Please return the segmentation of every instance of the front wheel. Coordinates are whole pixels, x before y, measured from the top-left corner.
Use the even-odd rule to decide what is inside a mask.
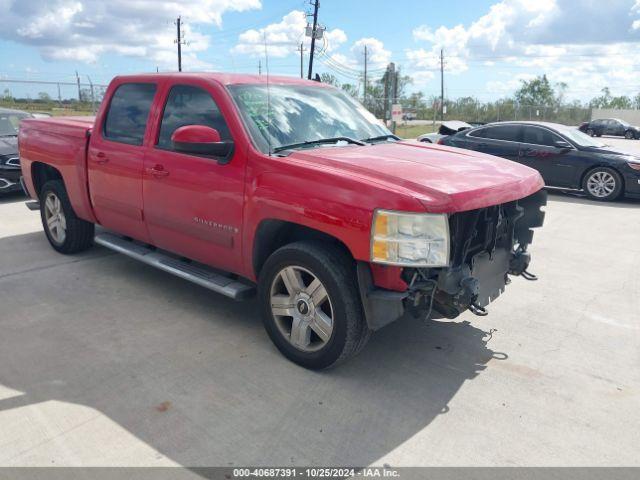
[[[590,197],[597,200],[608,201],[614,200],[620,196],[623,186],[622,179],[619,173],[611,168],[603,167],[599,167],[588,172],[583,181],[583,189]]]
[[[355,273],[355,261],[339,247],[311,241],[301,241],[284,246],[270,256],[261,271],[259,282],[259,299],[265,328],[272,341],[284,356],[303,367],[311,369],[321,369],[333,366],[358,353],[367,341],[371,333],[365,321]]]
[[[591,136],[592,138],[595,134],[595,133],[593,129],[587,129],[587,132],[586,130],[587,135]]]
[[[83,220],[76,216],[68,198],[63,182],[59,180],[52,180],[45,183],[40,194],[40,208],[42,222],[46,236],[52,247],[57,251],[64,254],[72,254],[88,249],[93,244],[94,232],[94,224]]]

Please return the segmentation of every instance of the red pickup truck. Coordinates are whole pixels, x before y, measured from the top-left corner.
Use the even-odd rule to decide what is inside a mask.
[[[453,318],[467,310],[484,316],[486,305],[503,291],[510,275],[533,278],[527,271],[533,228],[543,225],[545,197],[541,175],[528,167],[476,152],[399,140],[355,100],[329,85],[291,78],[241,75],[180,73],[119,76],[112,81],[95,119],[81,117],[24,120],[18,135],[24,187],[33,199],[29,208],[40,210],[45,233],[53,248],[68,255],[91,247],[94,242],[238,300],[256,294],[266,330],[278,349],[289,359],[308,368],[326,368],[349,358],[364,346],[371,333],[408,312],[427,318]]]

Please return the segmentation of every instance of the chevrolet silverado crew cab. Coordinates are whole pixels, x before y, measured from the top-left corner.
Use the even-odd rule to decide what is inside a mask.
[[[408,312],[424,318],[453,318],[468,310],[481,316],[513,276],[533,277],[527,272],[533,228],[542,225],[546,198],[540,173],[526,166],[480,153],[398,139],[357,102],[331,86],[312,81],[264,76],[180,73],[121,76],[112,80],[96,118],[78,117],[24,120],[18,137],[25,189],[34,200],[29,207],[40,211],[46,237],[54,249],[67,255],[90,248],[94,242],[239,301],[255,295],[270,339],[287,358],[307,368],[325,368],[345,360],[361,350],[372,333]]]

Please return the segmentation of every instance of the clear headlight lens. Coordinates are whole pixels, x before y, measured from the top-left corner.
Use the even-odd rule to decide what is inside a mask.
[[[377,263],[405,266],[424,267],[440,267],[447,266],[449,262],[449,237],[448,218],[446,214],[426,214],[406,213],[383,210],[376,210],[372,226],[371,261]]]

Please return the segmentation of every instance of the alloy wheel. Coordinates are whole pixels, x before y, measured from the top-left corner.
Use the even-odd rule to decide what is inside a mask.
[[[605,171],[597,171],[590,175],[587,181],[587,188],[590,194],[598,198],[605,198],[611,195],[616,190],[616,179],[609,173]]]
[[[62,203],[57,195],[50,191],[46,196],[44,208],[44,212],[47,228],[52,239],[59,245],[63,244],[66,238],[66,218],[62,207]]]
[[[313,352],[322,349],[331,338],[334,325],[334,313],[330,298],[325,287],[316,275],[303,267],[292,265],[283,268],[274,278],[271,286],[270,295],[271,311],[278,329],[284,338],[296,348],[305,352]]]

